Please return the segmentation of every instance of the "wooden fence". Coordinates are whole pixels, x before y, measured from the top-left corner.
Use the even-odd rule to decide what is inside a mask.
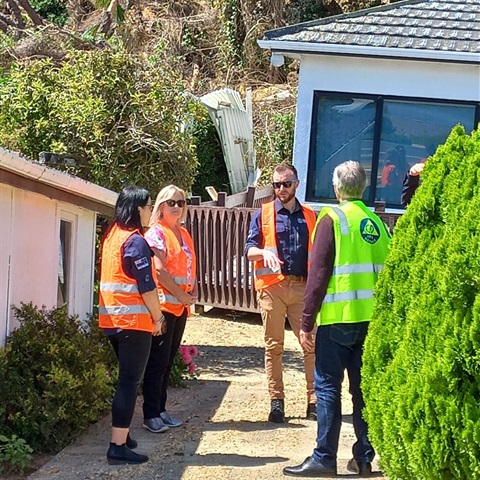
[[[199,298],[198,305],[207,305],[241,311],[254,312],[258,311],[256,296],[253,286],[252,264],[248,261],[245,255],[245,245],[252,215],[264,201],[269,201],[272,197],[272,191],[271,187],[242,193],[230,197],[219,193],[219,206],[217,202],[202,203],[198,200],[192,199],[192,204],[188,206],[187,227],[192,236],[197,254],[197,273],[199,285]],[[399,215],[376,211],[392,229]],[[241,206],[233,206],[234,202],[239,202]],[[382,205],[376,205],[380,210]]]

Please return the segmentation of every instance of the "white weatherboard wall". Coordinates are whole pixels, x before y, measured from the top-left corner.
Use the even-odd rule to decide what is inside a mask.
[[[359,94],[388,95],[402,97],[414,97],[430,99],[470,101],[478,102],[480,98],[480,65],[463,65],[465,64],[366,58],[360,58],[319,55],[301,55],[294,152],[294,163],[299,173],[300,185],[297,191],[298,199],[305,201],[313,104],[314,91],[358,93]]]
[[[5,338],[17,325],[9,306],[32,302],[39,306],[53,307],[57,304],[60,223],[62,219],[72,223],[71,245],[70,292],[68,300],[68,313],[76,313],[84,320],[92,310],[96,216],[95,212],[81,208],[75,205],[54,200],[42,195],[6,185],[0,183],[0,346],[5,344]]]

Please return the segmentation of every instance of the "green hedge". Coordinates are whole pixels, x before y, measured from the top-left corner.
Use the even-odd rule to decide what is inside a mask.
[[[7,339],[6,347],[0,350],[0,430],[4,436],[15,435],[23,439],[36,451],[59,451],[79,435],[86,427],[100,418],[110,408],[117,369],[113,351],[94,320],[91,329],[84,329],[77,318],[67,314],[63,308],[49,310],[36,308],[30,303],[14,309],[16,318],[21,324]]]
[[[372,441],[380,454],[382,467],[391,480],[480,479],[480,135],[478,131],[469,136],[457,125],[446,142],[429,161],[422,176],[422,184],[403,217],[398,221],[391,246],[391,251],[377,285],[374,316],[364,351],[363,386],[367,406],[365,411]]]
[[[60,64],[49,59],[13,64],[0,80],[0,145],[37,159],[41,151],[65,154],[77,159],[77,165],[69,169],[71,173],[116,191],[128,184],[135,183],[148,188],[154,196],[165,184],[174,183],[190,191],[196,170],[195,140],[192,136],[192,128],[185,128],[194,121],[199,105],[193,97],[186,94],[178,74],[170,67],[161,63],[156,56],[129,55],[119,47],[109,47],[104,50],[68,52]]]

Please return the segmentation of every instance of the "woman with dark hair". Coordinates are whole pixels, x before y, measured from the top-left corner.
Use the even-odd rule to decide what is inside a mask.
[[[138,443],[129,436],[129,428],[134,412],[138,386],[144,373],[149,354],[152,337],[161,334],[165,326],[154,279],[155,275],[152,264],[152,253],[143,236],[143,226],[148,226],[152,208],[150,195],[147,190],[134,186],[123,188],[116,203],[114,222],[104,241],[102,252],[99,298],[99,325],[108,337],[119,361],[118,381],[112,405],[112,433],[110,446],[107,453],[108,464],[139,464],[148,461],[148,457],[132,451]]]

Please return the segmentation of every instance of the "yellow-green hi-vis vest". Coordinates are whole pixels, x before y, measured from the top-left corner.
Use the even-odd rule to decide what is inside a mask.
[[[335,242],[335,256],[332,276],[329,282],[326,294],[316,320],[317,325],[327,325],[339,323],[356,323],[371,320],[373,308],[373,289],[384,263],[389,250],[390,234],[380,218],[372,212],[360,201],[343,201],[338,207],[327,207],[322,209],[317,220],[317,225],[321,218],[327,215],[332,219],[333,223]]]

